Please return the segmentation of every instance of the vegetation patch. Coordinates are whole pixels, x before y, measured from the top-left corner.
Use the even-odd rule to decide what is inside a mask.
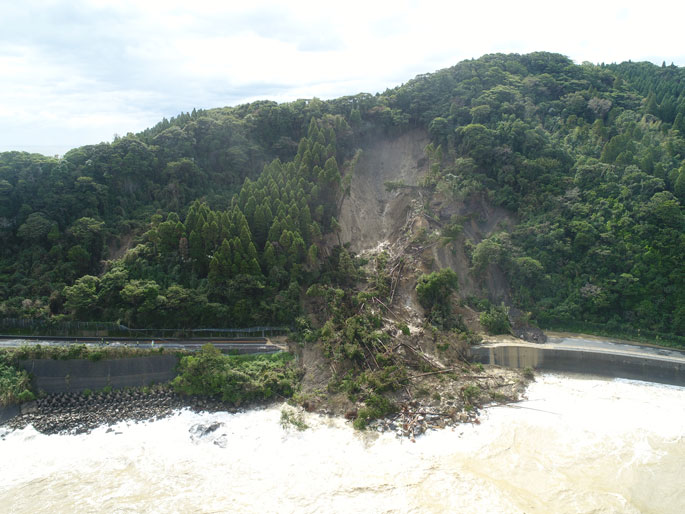
[[[503,304],[499,306],[492,306],[480,315],[480,322],[491,335],[506,334],[511,334],[511,327],[508,315],[509,309]]]
[[[132,348],[120,346],[102,347],[89,346],[82,344],[71,344],[62,346],[44,345],[24,345],[17,348],[0,348],[0,358],[13,363],[23,360],[48,359],[59,360],[84,359],[95,361],[106,359],[112,359],[134,357],[144,357],[165,354],[175,354],[182,355],[188,353],[183,350],[169,350],[162,347],[152,348]]]
[[[177,392],[189,395],[209,396],[235,406],[243,405],[250,402],[270,400],[276,398],[291,398],[297,389],[301,374],[293,362],[293,354],[281,353],[273,355],[224,355],[211,344],[206,344],[196,354],[183,357],[179,362],[178,375],[172,382],[172,386]]]
[[[286,405],[281,411],[280,424],[283,429],[286,430],[293,428],[299,431],[303,431],[309,428],[305,421],[303,411],[297,410]]]
[[[377,394],[369,394],[365,401],[365,406],[359,409],[357,416],[353,423],[354,428],[360,430],[366,428],[366,427],[370,420],[381,418],[397,411],[397,405],[385,397]]]
[[[35,397],[30,388],[30,379],[27,372],[16,368],[7,362],[1,354],[0,357],[0,406],[4,406],[8,405],[21,403],[35,399]]]
[[[416,291],[419,301],[423,307],[427,309],[430,321],[440,327],[445,329],[449,329],[457,325],[458,321],[454,315],[451,301],[453,293],[457,291],[458,287],[458,278],[455,272],[448,268],[438,271],[421,275],[417,282]]]
[[[0,154],[0,318],[49,322],[98,320],[119,321],[128,327],[169,328],[287,325],[306,313],[302,301],[305,290],[331,286],[325,268],[332,241],[345,234],[340,208],[351,187],[361,148],[379,138],[429,133],[426,172],[411,189],[399,180],[385,184],[398,195],[421,193],[430,230],[418,226],[412,242],[421,246],[433,235],[454,248],[463,246],[471,274],[484,289],[495,274],[514,306],[544,326],[583,323],[662,334],[685,334],[685,255],[682,235],[685,231],[685,68],[630,62],[608,65],[577,65],[561,54],[536,52],[528,54],[492,54],[418,77],[381,94],[279,104],[263,101],[229,108],[194,110],[112,142],[75,148],[59,159],[17,151]],[[435,326],[454,326],[441,301],[420,293]],[[347,250],[340,249],[338,291],[354,282]],[[491,211],[506,212],[507,226],[487,226]],[[379,275],[378,294],[389,275]]]

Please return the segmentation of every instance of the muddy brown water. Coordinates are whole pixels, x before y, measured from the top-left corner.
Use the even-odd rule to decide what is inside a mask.
[[[479,425],[466,425],[453,430],[430,432],[413,443],[385,434],[355,432],[345,420],[306,414],[305,420],[310,428],[302,432],[281,428],[279,407],[234,414],[198,414],[187,411],[153,422],[102,427],[90,434],[44,436],[29,428],[12,433],[0,428],[0,510],[4,512],[370,512],[625,512],[681,513],[685,504],[685,490],[680,486],[681,464],[685,458],[685,389],[646,383],[552,374],[545,374],[529,387],[526,401],[512,406],[488,408]]]

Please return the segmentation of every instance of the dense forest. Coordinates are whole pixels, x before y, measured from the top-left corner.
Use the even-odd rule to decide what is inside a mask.
[[[117,138],[113,142],[73,149],[60,158],[17,152],[0,153],[0,318],[76,319],[118,321],[134,327],[236,327],[263,324],[292,324],[304,311],[304,294],[314,285],[334,284],[342,289],[355,273],[355,255],[337,244],[338,212],[366,137],[380,134],[392,136],[422,127],[430,134],[429,157],[434,164],[420,186],[458,202],[476,196],[506,209],[516,221],[514,229],[497,232],[469,249],[474,274],[496,264],[507,276],[513,304],[542,323],[594,322],[674,334],[685,332],[685,68],[631,62],[608,65],[576,64],[559,54],[535,53],[524,55],[489,55],[420,77],[380,94],[363,94],[327,101],[313,99],[281,104],[266,101],[232,107],[184,113],[140,133]]]

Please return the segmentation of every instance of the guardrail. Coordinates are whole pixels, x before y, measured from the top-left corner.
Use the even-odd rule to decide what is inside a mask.
[[[290,331],[290,327],[278,326],[262,326],[239,328],[208,327],[198,328],[131,328],[118,323],[104,322],[60,321],[33,319],[10,318],[2,318],[0,322],[0,331],[12,335],[26,335],[68,337],[103,337],[112,338],[116,337],[139,338],[191,338],[214,337],[244,337],[257,336],[262,337],[284,335]]]

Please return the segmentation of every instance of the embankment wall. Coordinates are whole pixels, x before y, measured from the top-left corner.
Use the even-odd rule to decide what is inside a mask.
[[[21,411],[21,407],[17,405],[10,405],[8,406],[0,406],[0,425],[18,415]]]
[[[501,346],[488,346],[472,348],[473,359],[478,362],[516,368],[529,368],[550,371],[572,372],[618,378],[624,378],[682,386],[685,386],[685,364],[671,360],[628,355],[578,350],[526,346],[505,345]]]
[[[40,359],[21,361],[20,366],[32,375],[34,390],[48,393],[81,392],[87,389],[96,390],[109,386],[115,389],[129,387],[147,386],[151,384],[169,381],[175,377],[178,360],[177,355],[158,355],[160,356],[135,357],[94,361],[81,359],[61,360]]]

